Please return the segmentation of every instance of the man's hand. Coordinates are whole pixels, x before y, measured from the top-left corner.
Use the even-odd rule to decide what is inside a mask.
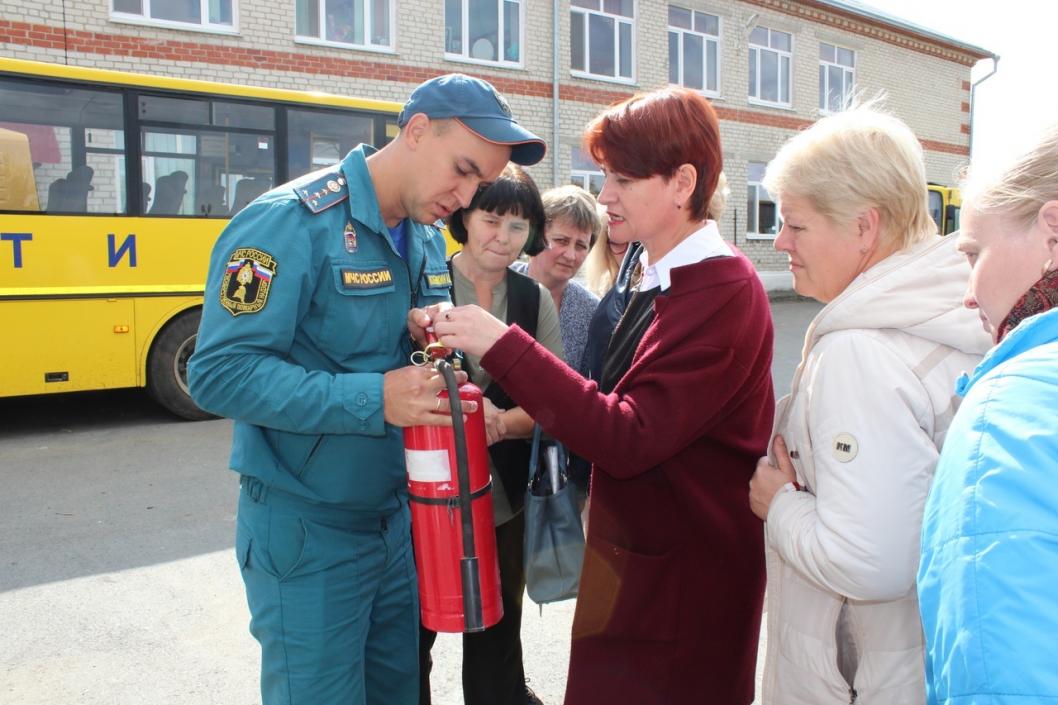
[[[452,426],[450,401],[437,396],[445,387],[444,379],[434,368],[410,366],[386,372],[383,377],[383,405],[385,422],[401,427],[424,425]],[[477,403],[470,401],[461,401],[462,411],[466,415],[477,410]],[[467,381],[466,372],[456,372],[457,385]]]
[[[778,467],[772,465],[768,457],[763,457],[758,461],[755,473],[750,482],[749,500],[751,509],[758,518],[766,520],[772,502],[777,492],[788,482],[796,483],[796,474],[784,440],[781,435],[775,435],[772,446],[772,453],[777,462]]]
[[[443,302],[431,305],[424,308],[414,308],[409,311],[407,319],[407,326],[409,333],[412,337],[421,347],[425,347],[426,343],[425,334],[425,329],[433,324],[440,314],[445,311],[452,308],[452,304],[448,302]]]

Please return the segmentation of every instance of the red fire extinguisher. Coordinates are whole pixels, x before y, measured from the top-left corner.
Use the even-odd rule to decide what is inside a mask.
[[[431,359],[445,378],[447,389],[440,392],[440,398],[450,402],[454,426],[417,426],[404,429],[405,452],[409,479],[409,491],[422,620],[424,626],[436,632],[478,632],[496,624],[503,615],[495,537],[494,518],[481,389],[468,382],[456,388],[453,366],[443,358],[449,351],[432,340],[423,358]],[[465,425],[459,400],[477,402],[477,411],[468,415]],[[428,341],[432,336],[432,330],[427,330]]]

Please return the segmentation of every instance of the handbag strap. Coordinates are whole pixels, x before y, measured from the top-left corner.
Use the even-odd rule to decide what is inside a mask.
[[[539,465],[539,454],[541,442],[541,428],[539,424],[534,424],[530,455],[528,479],[529,484],[531,485],[536,475]]]

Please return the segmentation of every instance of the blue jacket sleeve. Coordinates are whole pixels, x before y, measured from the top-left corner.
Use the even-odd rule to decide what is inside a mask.
[[[318,231],[328,219],[320,216],[318,223],[290,194],[252,203],[232,220],[214,247],[207,280],[201,325],[188,372],[191,396],[201,408],[216,414],[270,428],[299,433],[355,433],[379,437],[385,433],[381,373],[334,373],[317,369],[309,370],[291,360],[299,324],[310,308],[320,272],[316,266],[312,243],[320,241]],[[222,302],[228,266],[234,252],[249,247],[271,255],[275,270],[261,310],[234,315]]]

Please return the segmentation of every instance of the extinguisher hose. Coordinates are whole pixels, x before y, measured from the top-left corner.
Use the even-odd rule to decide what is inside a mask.
[[[459,392],[453,367],[447,360],[440,359],[436,363],[436,367],[444,379],[447,388],[452,417],[459,489],[459,504],[462,536],[463,556],[460,563],[464,616],[464,632],[475,632],[484,630],[478,559],[476,553],[473,525],[472,503],[465,428]]]

